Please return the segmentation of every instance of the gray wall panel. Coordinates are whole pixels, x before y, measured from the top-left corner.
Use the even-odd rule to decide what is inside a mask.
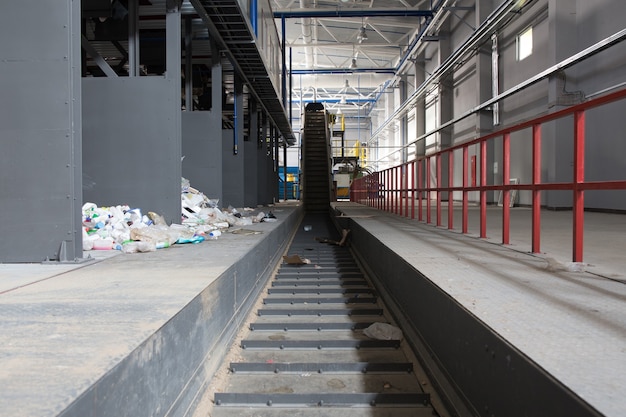
[[[169,81],[161,77],[139,77],[135,78],[83,78],[83,153],[85,181],[84,200],[101,205],[125,204],[142,209],[144,213],[151,211],[164,215],[168,222],[180,222],[181,147],[171,100],[171,86]]]
[[[202,192],[209,198],[222,200],[222,158],[221,115],[216,119],[212,112],[196,111],[194,112],[182,112],[182,152],[183,158],[182,169],[183,177],[187,178],[194,188]]]
[[[257,142],[256,141],[244,141],[243,145],[245,150],[244,155],[245,159],[244,176],[244,205],[251,207],[255,207],[256,205],[260,204],[257,198],[259,185],[259,178],[257,174],[259,161],[261,156],[260,152],[257,148]]]
[[[623,119],[626,112],[626,101],[621,101],[587,113],[586,146],[586,179],[591,181],[598,180],[623,180],[626,169],[626,144]],[[623,42],[576,66],[576,70],[573,74],[576,82],[573,87],[568,84],[568,90],[580,90],[589,95],[626,82],[626,43]],[[577,0],[577,35],[581,47],[591,45],[623,29],[626,18],[626,8],[621,0],[601,0],[593,2]],[[591,191],[585,193],[585,207],[597,209],[626,210],[626,191]]]
[[[35,0],[4,3],[0,17],[0,25],[8,36],[0,36],[0,85],[2,108],[0,115],[0,136],[3,144],[0,160],[0,233],[3,237],[0,246],[0,262],[38,262],[48,258],[72,261],[76,258],[82,258],[82,239],[79,214],[82,203],[80,178],[75,177],[81,166],[80,95],[80,68],[72,63],[72,57],[77,55],[80,47],[75,33],[80,32],[79,4],[68,0],[55,0],[45,15],[32,12],[41,5]],[[63,254],[58,253],[63,241],[66,245]]]
[[[244,146],[239,145],[239,152],[236,156],[233,152],[233,130],[223,130],[223,151],[222,155],[223,165],[223,201],[221,205],[226,208],[230,205],[236,208],[244,207]]]

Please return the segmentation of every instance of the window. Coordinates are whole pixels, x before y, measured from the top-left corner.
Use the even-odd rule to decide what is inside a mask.
[[[517,46],[517,60],[520,61],[524,59],[532,54],[533,44],[533,38],[532,27],[529,27],[520,33],[517,37],[516,48]]]

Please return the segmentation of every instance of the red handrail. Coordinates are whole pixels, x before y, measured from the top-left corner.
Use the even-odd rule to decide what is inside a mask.
[[[585,114],[587,110],[625,99],[626,88],[576,105],[531,119],[403,164],[353,180],[350,192],[350,200],[406,217],[415,218],[415,200],[417,200],[417,221],[423,221],[424,199],[426,203],[426,223],[431,224],[431,193],[436,193],[436,225],[441,226],[442,193],[448,193],[448,229],[453,229],[453,192],[462,192],[462,233],[468,233],[468,221],[469,191],[479,191],[480,225],[480,238],[487,238],[487,191],[502,191],[502,244],[510,244],[510,208],[511,190],[529,190],[532,194],[532,230],[531,245],[533,254],[540,252],[541,206],[541,192],[545,190],[564,190],[573,192],[573,223],[572,258],[574,262],[582,262],[583,256],[584,209],[584,191],[589,190],[626,190],[626,180],[600,181],[585,181]],[[573,115],[574,123],[574,164],[572,182],[541,183],[541,140],[542,124]],[[510,147],[511,134],[528,128],[532,129],[532,181],[526,184],[509,184],[511,162]],[[502,138],[502,160],[503,180],[501,185],[487,185],[487,141]],[[479,145],[480,171],[480,185],[471,184],[468,177],[469,163],[469,146]],[[454,170],[454,152],[458,150],[462,151],[462,186],[453,186]],[[448,182],[445,187],[442,183],[442,163],[445,159],[448,163]],[[436,160],[436,186],[431,188],[431,158]],[[409,211],[409,195],[412,203]]]

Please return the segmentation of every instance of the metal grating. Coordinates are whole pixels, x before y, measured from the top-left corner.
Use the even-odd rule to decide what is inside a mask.
[[[392,362],[388,363],[382,362],[333,362],[311,363],[230,363],[230,369],[232,373],[295,373],[299,374],[306,373],[397,373],[411,373],[413,370],[413,364],[409,362]]]
[[[413,406],[427,406],[431,403],[429,394],[423,393],[399,394],[363,393],[337,394],[260,394],[238,393],[215,393],[215,405],[228,406],[272,405],[311,406],[348,406],[348,407],[361,405],[378,406],[390,406],[397,407],[410,405]]]
[[[198,13],[207,25],[212,35],[218,39],[226,49],[239,73],[245,80],[250,92],[254,95],[265,109],[289,146],[295,144],[295,138],[286,112],[269,75],[257,46],[255,40],[244,14],[237,0],[190,0]]]

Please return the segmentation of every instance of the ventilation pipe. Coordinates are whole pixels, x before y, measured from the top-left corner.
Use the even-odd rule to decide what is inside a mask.
[[[302,17],[301,20],[303,43],[308,46],[304,47],[305,57],[305,64],[306,68],[310,68],[312,64],[312,50],[310,45],[312,42],[312,18],[308,17]],[[310,7],[310,0],[300,0],[300,9],[306,9]]]

